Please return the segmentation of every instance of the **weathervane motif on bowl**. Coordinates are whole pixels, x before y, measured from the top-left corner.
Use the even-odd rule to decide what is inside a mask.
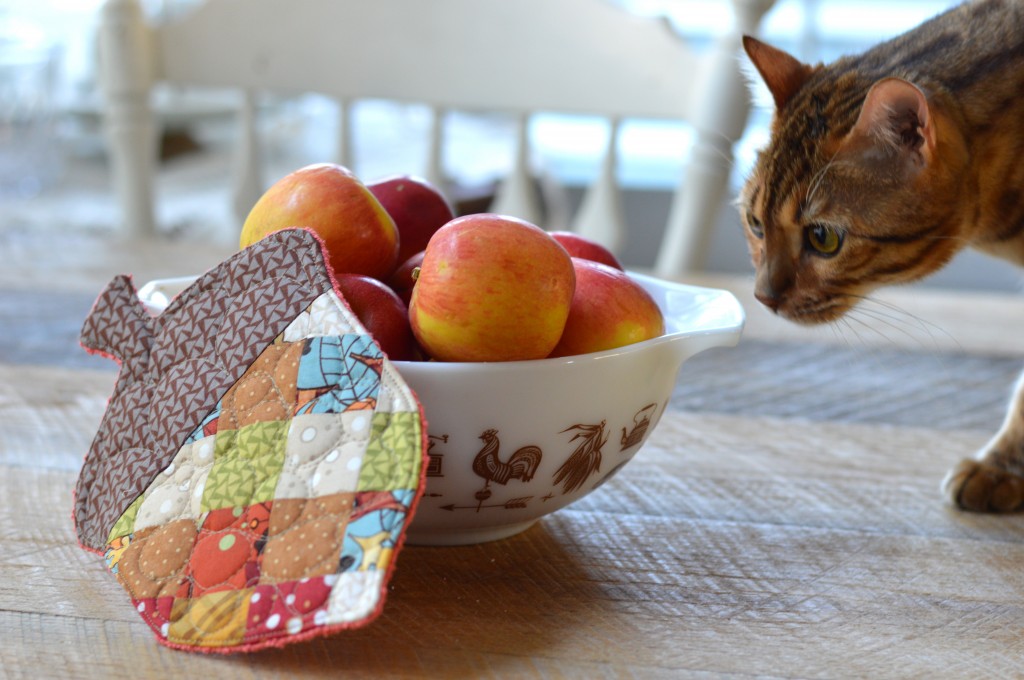
[[[528,483],[533,477],[543,456],[542,450],[537,446],[529,445],[519,448],[504,461],[500,458],[500,441],[497,435],[497,430],[492,428],[484,431],[479,438],[485,442],[483,447],[474,458],[472,466],[473,472],[485,480],[484,486],[473,495],[478,503],[474,506],[457,506],[452,503],[441,508],[451,511],[458,509],[474,509],[478,512],[484,508],[499,507],[510,509],[525,507],[533,495],[512,499],[501,504],[483,505],[491,496],[490,482],[506,485],[510,479],[517,479]]]

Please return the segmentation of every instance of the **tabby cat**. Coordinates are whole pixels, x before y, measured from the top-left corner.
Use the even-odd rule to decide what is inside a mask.
[[[744,38],[744,48],[773,97],[775,108],[769,144],[760,154],[738,201],[756,273],[756,299],[780,316],[801,324],[835,321],[880,285],[914,281],[939,269],[966,246],[1024,265],[1024,0],[980,0],[957,6],[897,38],[828,65],[808,65],[751,37]],[[965,460],[949,473],[942,487],[950,499],[963,509],[1000,512],[1024,509],[1024,381],[1022,377],[1003,427],[974,460]]]

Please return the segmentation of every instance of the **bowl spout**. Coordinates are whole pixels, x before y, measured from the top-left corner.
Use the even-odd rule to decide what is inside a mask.
[[[745,323],[745,313],[741,304],[733,294],[724,290],[678,284],[638,274],[631,274],[650,293],[664,313],[666,329],[665,335],[650,342],[666,344],[665,350],[671,352],[677,368],[687,359],[709,348],[722,346],[731,347],[738,343]]]

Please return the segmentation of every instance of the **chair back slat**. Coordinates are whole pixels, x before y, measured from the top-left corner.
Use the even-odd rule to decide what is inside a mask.
[[[618,169],[618,141],[620,126],[620,119],[611,119],[608,145],[602,159],[598,177],[586,192],[579,208],[572,222],[572,230],[603,245],[613,252],[620,252],[626,238],[626,228],[617,173]]]
[[[234,167],[231,174],[232,180],[231,194],[233,213],[240,229],[251,208],[261,195],[264,189],[261,171],[261,157],[257,127],[257,113],[256,94],[251,90],[243,90],[243,95],[238,118],[239,138],[235,155]]]
[[[529,115],[523,112],[517,116],[515,148],[513,166],[504,181],[500,183],[490,211],[520,218],[538,225],[543,224],[542,209],[539,202],[530,164]]]

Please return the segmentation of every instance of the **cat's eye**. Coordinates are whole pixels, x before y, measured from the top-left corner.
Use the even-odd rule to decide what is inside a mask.
[[[764,239],[764,233],[763,226],[760,220],[751,213],[747,213],[747,219],[748,227],[751,232],[757,239]]]
[[[817,254],[826,257],[834,256],[841,248],[843,241],[842,233],[833,226],[822,224],[814,224],[807,227],[805,231],[807,245]]]

